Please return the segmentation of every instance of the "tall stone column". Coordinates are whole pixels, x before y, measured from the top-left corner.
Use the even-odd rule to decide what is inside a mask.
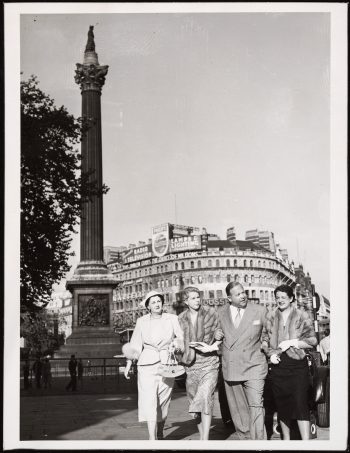
[[[111,357],[120,351],[119,337],[113,332],[113,317],[112,306],[113,290],[117,285],[117,281],[106,265],[103,260],[103,193],[94,195],[87,201],[83,203],[80,227],[81,240],[80,247],[80,261],[71,279],[66,284],[68,290],[72,292],[72,307],[73,313],[72,334],[67,340],[66,344],[60,351],[58,356],[67,356],[71,354],[75,354],[80,357]],[[81,143],[82,167],[83,174],[88,175],[89,181],[95,183],[98,189],[102,189],[102,147],[101,124],[101,98],[102,90],[108,70],[108,66],[100,66],[95,48],[93,26],[90,26],[87,44],[85,49],[83,63],[78,63],[75,76],[76,83],[80,86],[82,98],[82,116],[86,123],[87,128],[83,135]]]

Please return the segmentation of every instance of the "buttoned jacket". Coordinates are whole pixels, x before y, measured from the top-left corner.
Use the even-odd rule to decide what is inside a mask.
[[[222,366],[223,376],[226,381],[241,381],[259,379],[265,379],[268,370],[266,357],[264,353],[261,349],[261,337],[266,321],[265,315],[266,311],[265,307],[248,302],[238,328],[234,327],[229,303],[219,308],[218,313],[219,323],[224,335],[222,346]]]
[[[162,315],[161,322],[153,323],[149,314],[138,318],[135,327],[132,337],[130,341],[130,346],[137,352],[138,358],[138,365],[149,365],[159,362],[166,363],[168,355],[168,349],[171,342],[176,338],[179,340],[179,347],[183,346],[183,333],[176,315],[168,313],[163,313]]]

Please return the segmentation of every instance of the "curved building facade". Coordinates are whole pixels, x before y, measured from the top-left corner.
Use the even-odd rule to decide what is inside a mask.
[[[200,290],[205,304],[218,305],[225,303],[226,296],[225,287],[231,281],[239,281],[244,287],[250,300],[272,308],[275,304],[273,289],[281,283],[294,284],[295,276],[293,265],[270,251],[249,241],[232,240],[221,240],[215,235],[207,234],[204,228],[201,232],[198,228],[167,224],[153,228],[152,239],[138,247],[130,247],[120,254],[120,258],[107,265],[120,284],[114,292],[113,302],[114,324],[116,328],[133,327],[137,318],[147,312],[139,308],[139,304],[148,291],[156,289],[161,290],[165,296],[165,311],[178,314],[183,310],[182,291],[186,286],[195,286]]]

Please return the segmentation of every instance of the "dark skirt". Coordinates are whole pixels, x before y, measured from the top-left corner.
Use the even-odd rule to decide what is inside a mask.
[[[310,385],[309,371],[308,366],[307,359],[298,360],[290,358],[286,353],[281,353],[281,362],[277,365],[272,365],[270,374],[271,378],[272,390],[279,418],[283,421],[296,420],[310,420],[310,409],[309,405]]]

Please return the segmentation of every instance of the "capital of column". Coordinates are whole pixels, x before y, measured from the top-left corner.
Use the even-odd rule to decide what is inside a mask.
[[[102,66],[94,64],[86,64],[76,63],[77,68],[75,72],[75,81],[80,87],[82,92],[84,91],[91,90],[101,92],[103,86],[105,82],[105,78],[107,74],[109,65]]]

